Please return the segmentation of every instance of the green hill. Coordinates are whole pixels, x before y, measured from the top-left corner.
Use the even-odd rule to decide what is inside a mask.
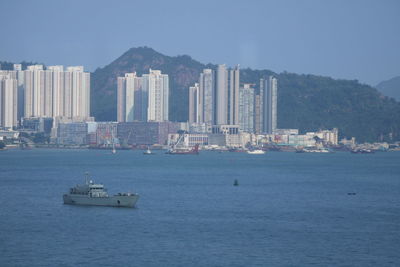
[[[143,47],[133,48],[129,50],[117,59],[108,65],[95,71],[92,76],[91,110],[96,119],[105,121],[116,120],[117,86],[117,77],[121,77],[128,72],[136,72],[139,76],[148,72],[150,68],[160,70],[164,73],[169,74],[170,86],[170,118],[175,121],[186,121],[188,116],[188,107],[187,103],[188,95],[188,87],[192,85],[198,78],[200,73],[206,66],[185,55],[183,56],[172,57],[163,55],[150,48]]]
[[[337,80],[327,77],[312,75],[300,75],[286,72],[278,74],[268,70],[241,69],[241,82],[259,84],[259,79],[267,77],[272,74],[278,76],[278,128],[299,128],[302,132],[322,129],[339,128],[341,137],[356,137],[358,141],[400,140],[400,104],[393,99],[382,96],[376,89],[355,80]],[[206,65],[198,62],[187,56],[172,57],[163,55],[148,47],[140,47],[131,49],[110,64],[95,71],[92,76],[92,114],[98,120],[116,120],[116,78],[126,73],[135,71],[140,75],[148,72],[149,68],[158,69],[170,75],[170,118],[174,121],[187,121],[188,115],[188,87],[197,82],[200,73],[204,67],[215,67],[215,65]]]
[[[375,87],[384,95],[390,97],[392,97],[398,101],[400,101],[400,76],[396,76],[398,77],[395,77],[386,81],[381,82]]]

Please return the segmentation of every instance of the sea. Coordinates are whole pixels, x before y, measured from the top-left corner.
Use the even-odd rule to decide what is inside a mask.
[[[243,153],[201,151],[200,155],[168,155],[156,150],[157,155],[143,155],[143,151],[118,151],[115,155],[106,150],[64,149],[37,149],[27,150],[11,149],[0,153],[0,266],[234,266],[400,266],[400,152],[383,152],[372,154],[355,154],[340,152],[330,154],[314,153],[269,152],[264,155],[251,155]],[[107,186],[110,195],[120,192],[134,192],[141,195],[136,208],[121,208],[63,205],[62,195],[77,184],[83,183],[85,171],[89,173],[92,179]]]

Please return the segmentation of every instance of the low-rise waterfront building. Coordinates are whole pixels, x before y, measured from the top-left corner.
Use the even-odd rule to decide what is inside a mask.
[[[177,132],[179,128],[179,124],[166,121],[167,122],[133,122],[119,123],[117,127],[117,136],[121,143],[131,145],[154,145],[152,144],[166,145],[168,138],[168,134]]]
[[[86,122],[69,122],[67,123],[59,123],[57,128],[56,143],[56,144],[61,145],[86,145],[88,142],[87,143],[88,126]]]
[[[209,143],[209,138],[208,134],[202,134],[196,133],[198,134],[183,134],[183,136],[179,144],[180,146],[189,147],[193,147],[196,145],[203,146],[207,146]],[[168,145],[171,146],[177,144],[178,141],[181,135],[177,133],[175,134],[169,134],[168,137]]]

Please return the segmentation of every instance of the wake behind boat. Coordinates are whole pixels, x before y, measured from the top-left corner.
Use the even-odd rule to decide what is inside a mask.
[[[96,184],[93,180],[89,180],[87,175],[86,177],[86,183],[82,185],[77,185],[69,190],[69,192],[63,195],[64,204],[79,205],[107,206],[118,207],[126,207],[133,208],[140,196],[134,193],[119,193],[113,196],[109,196],[106,189],[103,184]]]

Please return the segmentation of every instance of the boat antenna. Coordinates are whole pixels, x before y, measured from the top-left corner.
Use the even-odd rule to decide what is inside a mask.
[[[89,172],[85,172],[85,178],[86,184],[88,184]]]

